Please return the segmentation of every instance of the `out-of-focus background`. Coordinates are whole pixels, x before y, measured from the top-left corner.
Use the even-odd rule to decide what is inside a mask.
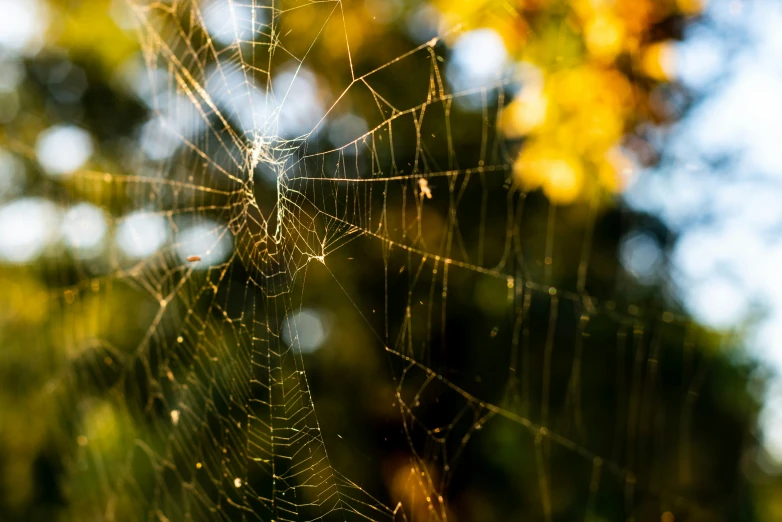
[[[635,519],[772,521],[782,519],[782,154],[782,4],[769,0],[621,0],[447,1],[367,0],[258,9],[261,2],[242,1],[0,0],[0,510],[3,520],[251,518],[244,510],[214,509],[251,479],[192,478],[200,504],[178,504],[179,518],[164,510],[170,483],[185,482],[178,457],[208,458],[212,437],[199,430],[176,436],[190,418],[163,381],[181,381],[173,360],[191,368],[181,382],[212,407],[221,380],[242,379],[242,354],[210,352],[211,367],[196,369],[178,350],[199,327],[209,346],[244,342],[254,335],[253,319],[231,304],[270,292],[258,279],[261,233],[230,221],[234,188],[207,175],[207,162],[231,171],[232,149],[216,147],[215,114],[223,113],[249,147],[259,211],[268,218],[277,192],[275,162],[289,140],[308,134],[306,167],[291,167],[290,212],[298,218],[281,232],[303,238],[286,255],[298,271],[280,318],[295,326],[277,337],[300,352],[331,465],[392,511],[400,501],[407,520]],[[249,70],[277,95],[273,111],[243,95]],[[231,66],[256,63],[256,32],[277,43],[268,70]],[[405,182],[372,182],[373,194],[334,182],[304,181],[313,178],[370,178],[386,175]],[[323,263],[306,251],[318,226],[300,216],[326,218]],[[219,57],[212,60],[183,46],[198,31],[203,30]],[[429,127],[392,123],[408,107],[428,108]],[[463,93],[448,103],[418,101],[427,90]],[[191,95],[205,90],[214,102],[209,118],[199,112]],[[188,88],[171,55],[193,72],[202,90]],[[162,458],[148,470],[132,454],[141,447]],[[383,350],[385,344],[422,366],[411,369]],[[226,272],[189,271],[193,263],[229,267]],[[183,33],[159,21],[168,8]],[[403,232],[378,226],[401,216]],[[547,429],[537,438],[525,430],[527,421]],[[460,386],[431,390],[438,377]],[[210,411],[192,407],[193,426]],[[212,306],[195,298],[213,287]],[[180,300],[168,311],[167,294]]]

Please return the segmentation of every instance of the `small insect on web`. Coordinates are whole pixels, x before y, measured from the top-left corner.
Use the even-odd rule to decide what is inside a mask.
[[[422,197],[426,197],[428,199],[432,199],[432,193],[427,179],[423,178],[419,178],[418,183],[419,189],[422,195]]]

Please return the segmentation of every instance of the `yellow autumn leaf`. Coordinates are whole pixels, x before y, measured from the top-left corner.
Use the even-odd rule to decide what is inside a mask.
[[[546,196],[553,202],[560,204],[569,204],[575,201],[580,194],[584,183],[584,171],[583,166],[579,160],[573,156],[539,142],[533,142],[523,148],[514,165],[514,175],[517,182],[524,189],[529,191],[541,188]]]

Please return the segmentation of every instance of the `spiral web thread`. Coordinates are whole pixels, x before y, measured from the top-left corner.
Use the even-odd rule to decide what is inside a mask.
[[[649,313],[586,293],[593,221],[587,225],[571,289],[553,287],[556,206],[551,205],[544,235],[545,267],[529,266],[523,252],[525,193],[509,183],[513,158],[495,125],[507,80],[468,92],[450,93],[441,74],[436,38],[375,69],[362,71],[350,49],[343,2],[271,2],[227,0],[235,33],[233,44],[221,46],[205,29],[204,6],[192,0],[132,3],[150,77],[163,74],[154,96],[157,109],[181,124],[160,129],[161,135],[177,135],[176,154],[161,162],[141,165],[136,174],[78,173],[74,191],[111,208],[140,209],[165,218],[174,237],[183,223],[208,223],[210,242],[205,258],[227,238],[233,246],[227,259],[215,264],[181,258],[176,240],[136,263],[113,254],[109,276],[96,275],[86,267],[62,295],[62,333],[70,351],[82,354],[65,377],[62,403],[69,435],[80,439],[73,488],[81,491],[82,507],[104,519],[191,520],[445,520],[449,517],[447,492],[455,464],[479,431],[492,422],[507,424],[526,440],[535,460],[538,510],[548,520],[556,510],[549,493],[553,450],[570,456],[587,519],[603,488],[621,488],[630,514],[639,490],[664,498],[666,478],[654,476],[654,466],[634,444],[638,430],[651,428],[661,336],[676,337],[693,371],[686,377],[674,442],[681,456],[681,481],[689,475],[689,420],[702,374],[688,350],[689,321],[670,313]],[[376,336],[376,344],[397,367],[395,404],[411,451],[410,474],[404,496],[387,505],[338,472],[330,463],[290,314],[297,309],[313,263],[328,271],[330,259],[355,240],[383,253],[385,311],[379,324],[349,296]],[[467,384],[434,369],[449,353],[445,326],[449,291],[473,280],[489,280],[507,301],[508,328],[497,337],[504,349],[490,359],[509,368],[503,395],[485,400]],[[280,136],[280,114],[296,97],[273,89],[273,75],[284,66],[299,75],[327,40],[332,47],[339,36],[349,81],[316,127],[298,137]],[[583,361],[589,348],[588,330],[597,322],[615,329],[620,382],[615,429],[625,448],[589,449],[588,432],[594,422],[582,404]],[[159,304],[131,353],[116,349],[107,330],[120,311],[104,305],[110,294],[154,300]],[[377,112],[366,116],[370,129],[334,149],[322,146],[325,121],[350,99],[372,100]],[[79,435],[84,389],[95,384],[108,394],[120,440],[102,448],[100,437]],[[552,369],[559,357],[565,357],[572,372],[562,396],[568,412],[567,436],[552,428]],[[425,84],[411,89],[416,101],[397,106],[394,91],[382,81],[416,67],[427,72]],[[561,355],[557,333],[558,314],[575,318],[578,332]],[[479,100],[479,125],[467,124],[453,108],[459,97]],[[450,406],[436,423],[418,416],[419,405],[447,399]],[[393,140],[414,135],[414,161],[400,165]],[[474,153],[453,148],[452,132],[469,132],[480,146]],[[531,309],[548,308],[548,325],[529,324]],[[314,20],[302,36],[287,20],[298,16]],[[538,359],[528,350],[539,329],[545,350]],[[473,197],[482,215],[460,213],[460,203]],[[487,228],[487,212],[504,216],[504,228]],[[241,38],[239,26],[250,15],[250,38]],[[407,303],[404,309],[388,309],[393,295]]]

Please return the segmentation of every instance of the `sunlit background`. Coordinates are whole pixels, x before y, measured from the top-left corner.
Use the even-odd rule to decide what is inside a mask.
[[[504,104],[497,121],[504,136],[520,144],[510,167],[514,184],[563,208],[619,206],[640,217],[616,236],[616,255],[630,283],[616,283],[631,301],[653,287],[668,310],[683,310],[699,324],[736,342],[725,357],[739,365],[758,363],[744,387],[762,406],[757,432],[763,450],[751,454],[754,464],[741,469],[757,503],[752,520],[775,520],[780,514],[777,473],[782,464],[782,159],[782,3],[770,0],[594,0],[513,2],[368,0],[345,3],[346,31],[354,51],[372,49],[379,41],[425,43],[441,37],[446,58],[440,64],[449,90],[471,92],[454,100],[460,112],[480,114],[487,105]],[[171,243],[181,264],[197,258],[196,271],[227,261],[236,247],[225,223],[207,219],[170,221],[150,208],[126,208],[117,216],[88,198],[67,206],[49,195],[52,184],[68,184],[76,173],[143,175],[150,165],[165,166],[183,144],[203,131],[206,124],[185,95],[172,89],[167,71],[146,68],[138,39],[139,21],[124,1],[0,0],[0,260],[7,269],[0,329],[23,319],[29,325],[46,325],[44,300],[46,282],[17,275],[22,267],[55,266],[65,255],[94,276],[153,256]],[[220,110],[231,115],[241,132],[258,140],[294,139],[314,129],[326,149],[340,147],[367,133],[371,125],[359,111],[329,112],[339,94],[326,63],[313,67],[292,62],[275,69],[269,96],[255,93],[236,99],[245,81],[242,71],[226,66],[223,82],[203,85]],[[282,340],[309,355],[343,340],[350,326],[340,321],[340,308],[317,302],[292,312]],[[221,46],[252,37],[254,16],[247,5],[212,0],[203,3],[204,25]],[[404,45],[376,49],[381,65],[406,51]],[[513,80],[509,92],[480,89],[501,79]],[[273,186],[274,173],[259,167],[258,177]],[[345,156],[366,154],[358,146],[345,148]],[[7,486],[8,496],[26,494]]]

